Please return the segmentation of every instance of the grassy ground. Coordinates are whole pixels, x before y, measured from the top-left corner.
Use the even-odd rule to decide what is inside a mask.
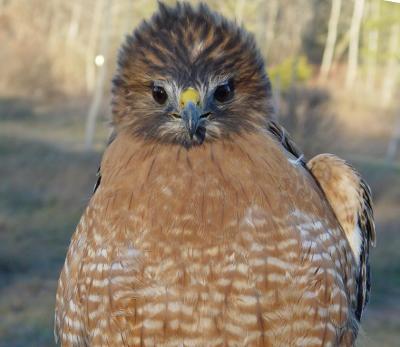
[[[0,318],[0,347],[53,346],[53,312],[56,282],[68,245],[70,237],[90,195],[107,130],[100,126],[97,136],[98,150],[87,153],[80,151],[83,134],[83,109],[79,102],[68,105],[44,107],[33,104],[21,103],[17,100],[0,101]],[[400,250],[399,218],[400,196],[400,167],[395,165],[388,166],[380,159],[366,156],[358,157],[356,153],[345,153],[363,173],[372,185],[376,198],[376,212],[378,231],[378,246],[372,253],[373,289],[371,301],[363,325],[359,346],[373,346],[386,347],[398,345],[400,338]]]
[[[54,346],[52,328],[53,320],[54,295],[56,288],[56,280],[63,262],[71,234],[91,193],[99,158],[99,152],[83,153],[77,149],[80,145],[77,140],[82,138],[81,120],[69,110],[64,110],[67,114],[62,121],[54,118],[52,112],[32,113],[30,117],[11,120],[3,116],[0,120],[0,178],[0,223],[0,317],[0,347],[35,346]]]

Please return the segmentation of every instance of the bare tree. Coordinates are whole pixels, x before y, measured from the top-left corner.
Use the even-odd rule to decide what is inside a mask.
[[[79,31],[80,22],[82,11],[83,5],[80,1],[76,1],[76,2],[72,4],[71,18],[70,19],[67,35],[67,45],[71,43],[77,36]]]
[[[341,0],[332,0],[332,5],[329,23],[328,28],[328,33],[325,46],[320,72],[320,80],[326,80],[327,77],[331,68],[337,36],[339,18],[340,16],[341,4]]]
[[[350,33],[349,51],[348,58],[348,62],[346,80],[346,87],[350,88],[354,83],[357,74],[358,66],[359,45],[360,29],[362,21],[365,0],[355,0],[354,5],[353,14],[351,22]]]
[[[379,31],[376,23],[380,15],[380,0],[371,0],[371,2],[369,5],[369,11],[371,19],[375,23],[372,23],[372,28],[368,31],[367,38],[367,46],[368,52],[366,68],[367,68],[367,73],[366,86],[370,91],[374,89],[376,76],[377,65],[378,49],[379,35]]]
[[[60,24],[60,20],[62,12],[60,9],[60,0],[54,0],[50,3],[50,7],[52,15],[50,19],[50,22],[48,36],[48,43],[49,41],[48,48],[50,50],[55,50],[56,45],[57,47],[57,42],[59,38],[59,32],[60,30],[58,28]]]
[[[101,42],[101,46],[100,53],[104,58],[104,63],[99,66],[99,72],[97,75],[96,83],[93,97],[92,101],[87,117],[85,133],[85,149],[89,150],[92,148],[94,137],[96,121],[100,110],[101,102],[103,96],[105,77],[106,79],[106,69],[108,57],[108,49],[110,40],[113,16],[112,5],[112,0],[104,1],[103,14],[103,30]]]
[[[382,88],[382,106],[387,107],[392,98],[393,92],[395,89],[395,84],[396,84],[399,71],[399,64],[397,55],[399,50],[400,25],[397,21],[396,23],[392,25],[390,35],[388,51],[389,58],[385,69],[385,73]]]
[[[268,2],[268,6],[266,6],[267,16],[266,20],[265,39],[265,53],[268,57],[268,52],[271,46],[271,42],[273,41],[277,18],[278,17],[279,5],[277,0],[271,0],[269,1]]]
[[[95,82],[96,68],[94,64],[94,60],[96,52],[97,46],[99,28],[101,23],[102,15],[102,10],[104,7],[105,0],[97,0],[95,6],[91,22],[90,29],[88,44],[85,57],[85,66],[86,88],[87,92],[89,93],[93,92]]]

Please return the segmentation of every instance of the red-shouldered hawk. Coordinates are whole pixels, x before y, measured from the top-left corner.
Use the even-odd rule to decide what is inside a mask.
[[[306,163],[281,126],[272,121],[271,90],[262,59],[250,34],[201,5],[197,9],[182,3],[173,8],[160,4],[159,11],[127,38],[120,53],[117,72],[113,82],[113,138],[104,155],[95,192],[73,236],[60,278],[56,301],[55,333],[63,346],[352,346],[357,336],[359,322],[369,289],[368,248],[375,240],[370,191],[355,171],[334,156],[320,156]]]

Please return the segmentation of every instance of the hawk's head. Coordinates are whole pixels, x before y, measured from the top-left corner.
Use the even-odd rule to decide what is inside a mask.
[[[160,142],[179,144],[188,147],[221,138],[226,138],[235,133],[250,131],[264,125],[271,108],[270,103],[271,88],[264,70],[263,60],[256,47],[254,39],[251,35],[233,23],[212,12],[204,4],[195,9],[187,4],[179,4],[173,8],[160,4],[158,13],[153,16],[149,22],[145,21],[127,39],[120,52],[117,71],[113,86],[113,121],[117,129],[127,128],[133,135]]]

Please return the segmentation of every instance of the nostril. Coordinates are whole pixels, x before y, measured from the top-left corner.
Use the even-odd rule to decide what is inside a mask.
[[[173,118],[180,119],[181,117],[182,116],[178,113],[172,113],[171,115]]]

